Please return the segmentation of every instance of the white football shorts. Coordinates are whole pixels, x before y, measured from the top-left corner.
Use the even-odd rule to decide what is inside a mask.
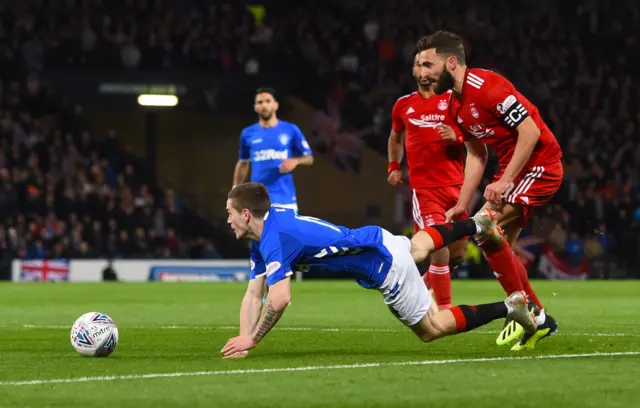
[[[415,263],[410,253],[411,245],[410,241],[407,237],[394,235],[383,229],[383,244],[393,257],[393,262],[386,279],[378,290],[382,293],[385,303],[394,315],[407,326],[414,326],[426,315],[432,305],[432,299]]]

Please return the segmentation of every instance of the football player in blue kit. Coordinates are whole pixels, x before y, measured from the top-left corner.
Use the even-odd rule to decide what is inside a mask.
[[[277,117],[278,103],[275,97],[275,91],[270,88],[259,88],[256,92],[254,104],[254,109],[258,116],[258,122],[242,130],[240,138],[239,158],[234,171],[233,182],[234,186],[245,182],[250,173],[250,181],[262,183],[267,187],[273,206],[298,210],[296,190],[292,173],[299,165],[308,166],[313,164],[313,158],[312,151],[301,130],[295,124],[281,120]]]
[[[459,305],[447,310],[437,311],[432,305],[432,298],[423,282],[411,252],[411,241],[403,236],[396,236],[376,225],[354,229],[338,226],[317,218],[302,216],[291,209],[272,207],[266,187],[259,183],[245,183],[235,187],[230,191],[226,205],[229,223],[238,239],[247,238],[252,239],[250,252],[251,272],[247,291],[241,303],[239,336],[230,339],[221,350],[224,357],[238,358],[246,356],[248,351],[256,346],[276,324],[288,306],[291,298],[290,278],[294,271],[307,271],[313,268],[354,278],[362,287],[379,291],[390,311],[422,341],[427,342],[450,335],[475,329],[497,319],[511,317],[528,330],[535,330],[535,320],[527,308],[527,299],[518,291],[504,301],[473,306]],[[466,236],[478,235],[488,239],[500,241],[503,237],[491,214],[485,212],[467,220],[429,227],[425,231],[432,240],[427,250],[434,251]],[[269,287],[266,304],[262,303],[265,279]]]

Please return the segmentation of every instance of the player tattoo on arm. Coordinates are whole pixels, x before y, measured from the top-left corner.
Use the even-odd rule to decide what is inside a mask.
[[[314,159],[313,155],[308,154],[306,155],[300,156],[296,158],[298,162],[298,165],[311,165],[314,163]]]
[[[284,309],[280,310],[274,307],[273,303],[271,299],[269,299],[264,309],[264,312],[257,326],[257,330],[253,333],[252,339],[254,343],[258,343],[261,339],[265,337],[268,332],[272,329],[282,316]]]

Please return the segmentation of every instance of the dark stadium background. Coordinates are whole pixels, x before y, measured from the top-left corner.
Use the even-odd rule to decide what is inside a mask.
[[[0,4],[0,277],[10,279],[11,260],[51,258],[79,259],[247,258],[246,246],[235,241],[225,223],[224,201],[232,180],[240,130],[255,120],[252,108],[254,90],[261,85],[276,88],[281,105],[280,117],[298,123],[315,151],[316,163],[295,173],[301,212],[353,227],[373,222],[400,234],[412,225],[407,192],[386,185],[386,147],[392,102],[415,88],[410,70],[416,39],[438,29],[454,30],[468,39],[469,65],[499,70],[536,104],[561,144],[564,152],[565,182],[552,204],[539,210],[522,237],[519,250],[527,257],[532,276],[540,275],[540,259],[553,259],[557,269],[587,271],[590,278],[639,277],[637,263],[640,250],[640,129],[638,71],[638,4],[633,1],[405,1],[399,2],[356,0],[263,3],[249,7],[239,2],[176,1],[6,1]],[[142,108],[135,102],[139,93],[176,93],[181,101],[175,108]],[[491,277],[491,272],[472,247],[462,276]]]

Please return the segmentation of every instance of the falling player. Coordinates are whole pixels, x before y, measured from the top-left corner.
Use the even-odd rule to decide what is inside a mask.
[[[445,223],[445,212],[456,205],[463,182],[463,165],[464,145],[459,141],[447,142],[438,134],[439,125],[445,123],[458,132],[457,126],[449,115],[449,95],[435,95],[432,82],[421,70],[420,54],[416,54],[412,73],[418,85],[418,91],[397,99],[392,111],[392,129],[389,136],[388,147],[388,182],[393,186],[404,182],[400,164],[403,154],[403,146],[407,152],[408,175],[413,197],[412,201],[414,222],[414,233],[430,225]],[[467,240],[463,239],[432,253],[430,257],[430,267],[423,277],[425,284],[432,289],[439,308],[444,309],[451,307],[451,283],[450,272],[463,258],[466,252]],[[484,145],[476,139],[469,139],[466,143],[468,149],[478,150],[479,154],[487,153]],[[420,234],[413,244],[424,246],[429,238]],[[458,216],[460,220],[468,218],[466,211]]]
[[[531,330],[535,328],[534,316],[528,311],[526,298],[521,292],[515,292],[504,301],[474,306],[461,305],[437,312],[431,306],[432,300],[410,253],[411,242],[405,237],[393,235],[380,227],[369,226],[352,230],[334,225],[320,219],[302,216],[289,209],[272,207],[266,188],[260,183],[245,183],[232,189],[227,199],[228,222],[238,239],[249,238],[251,242],[251,273],[247,291],[241,303],[240,322],[240,335],[229,340],[221,351],[224,357],[233,358],[245,357],[248,350],[256,346],[277,323],[290,302],[290,277],[294,270],[307,271],[314,268],[353,278],[364,288],[378,290],[392,313],[415,333],[420,340],[427,342],[450,335],[475,329],[496,319],[509,316]],[[489,240],[498,242],[504,240],[491,216],[485,213],[472,219],[428,227],[423,231],[433,237],[428,250],[433,251],[465,236],[478,234]],[[266,304],[263,309],[261,301],[265,280],[269,287]]]
[[[260,182],[266,185],[275,206],[298,210],[297,200],[292,171],[299,165],[313,165],[313,158],[311,149],[300,129],[294,124],[278,119],[276,114],[279,105],[275,98],[275,90],[268,88],[260,88],[256,91],[254,109],[260,119],[256,124],[243,129],[240,138],[239,160],[236,165],[233,178],[233,186],[246,182],[251,169],[251,181]]]
[[[536,107],[526,98],[504,77],[488,70],[467,68],[464,47],[460,37],[452,33],[440,31],[418,40],[417,48],[421,58],[422,72],[435,82],[434,91],[441,95],[452,89],[451,111],[460,127],[468,134],[493,147],[498,157],[500,171],[485,189],[486,208],[490,208],[507,238],[504,243],[498,245],[494,242],[480,240],[479,244],[500,283],[508,294],[524,291],[535,305],[537,331],[522,333],[522,329],[514,322],[507,321],[497,340],[498,345],[507,344],[523,335],[520,342],[513,346],[512,350],[532,349],[540,339],[557,332],[557,323],[544,309],[529,282],[526,270],[511,248],[535,207],[544,205],[556,194],[563,180],[562,153],[554,135],[543,121]],[[481,160],[473,157],[476,153],[470,149],[465,170],[465,179],[458,203],[447,212],[447,219],[454,219],[464,213],[472,194],[480,183],[484,170]],[[439,131],[445,140],[456,140],[458,136],[449,126],[443,125]]]

